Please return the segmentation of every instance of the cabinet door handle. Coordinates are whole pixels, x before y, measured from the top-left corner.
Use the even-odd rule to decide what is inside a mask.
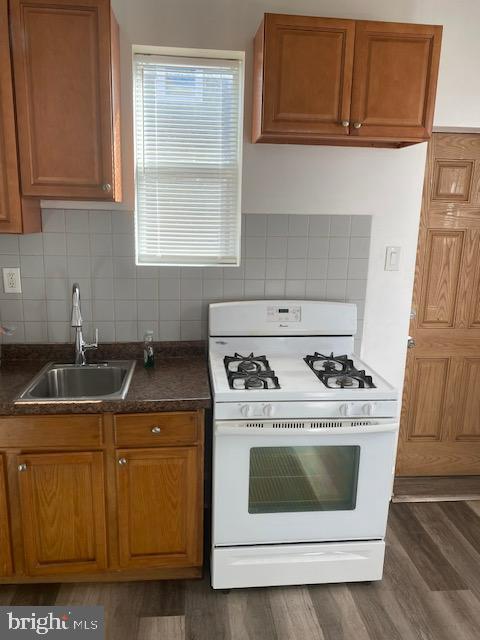
[[[123,465],[127,464],[127,459],[123,457],[121,458],[119,458],[118,463],[119,465]]]
[[[19,472],[23,472],[27,470],[27,465],[26,463],[22,463],[18,465],[18,470]]]
[[[112,187],[111,188],[111,184],[107,183],[106,183],[102,185],[102,190],[105,192],[110,192]]]
[[[342,124],[342,126],[346,128],[349,127],[350,123],[348,120],[343,120],[341,124]]]
[[[161,433],[161,427],[159,426],[154,426],[151,428],[151,432],[154,434],[158,434]]]
[[[355,122],[353,126],[354,126],[355,129],[360,129],[362,127],[362,123],[360,122]]]

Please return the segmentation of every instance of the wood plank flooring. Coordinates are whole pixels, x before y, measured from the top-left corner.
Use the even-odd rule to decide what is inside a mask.
[[[454,477],[451,476],[447,477],[396,477],[394,485],[394,491],[393,502],[424,502],[480,500],[480,476],[468,476]]]
[[[236,590],[226,593],[212,591],[207,577],[200,581],[184,581],[96,584],[0,586],[0,605],[51,604],[99,604],[105,607],[108,640],[480,640],[480,502],[441,502],[433,503],[392,504],[390,513],[384,581],[370,584],[347,584]]]

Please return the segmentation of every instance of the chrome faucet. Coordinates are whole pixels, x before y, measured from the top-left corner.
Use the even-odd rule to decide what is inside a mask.
[[[72,293],[72,304],[71,325],[75,330],[75,356],[74,361],[75,365],[86,366],[86,362],[85,351],[92,349],[96,349],[98,346],[98,328],[95,332],[95,343],[87,343],[84,341],[82,329],[83,323],[80,304],[80,288],[78,283],[74,283]]]

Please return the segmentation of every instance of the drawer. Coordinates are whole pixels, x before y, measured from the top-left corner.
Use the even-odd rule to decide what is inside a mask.
[[[117,446],[125,447],[132,446],[156,446],[190,444],[196,443],[199,437],[198,416],[197,412],[173,412],[171,413],[131,414],[116,415],[114,419],[115,427],[115,441]]]
[[[39,448],[60,449],[66,447],[93,448],[101,446],[103,442],[102,431],[102,415],[68,415],[30,416],[18,416],[0,417],[0,448],[13,448],[30,449]]]

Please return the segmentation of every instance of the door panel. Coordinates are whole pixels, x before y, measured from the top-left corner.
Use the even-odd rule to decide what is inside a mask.
[[[348,126],[342,126],[342,121],[349,121],[355,21],[296,16],[285,16],[268,14],[265,23],[265,81],[263,125],[263,133],[303,134],[307,133],[349,135]]]
[[[37,576],[66,573],[96,572],[106,567],[105,501],[102,453],[82,453],[36,454],[18,456],[19,479],[22,520],[26,560],[29,575]]]
[[[200,447],[164,448],[153,450],[117,450],[117,474],[120,562],[122,567],[127,568],[197,565],[201,563],[202,538],[198,535],[201,530],[201,472],[199,463]]]
[[[409,424],[408,440],[420,439],[427,440],[440,440],[441,436],[443,420],[443,410],[445,387],[448,374],[449,358],[422,358],[415,358],[413,365],[413,374],[412,397],[410,401],[411,413]]]
[[[414,338],[415,346],[408,352],[397,465],[398,475],[480,475],[480,189],[480,134],[445,134],[435,133],[429,146],[422,207],[413,299],[413,315],[409,334]]]
[[[426,260],[425,287],[421,312],[421,325],[425,327],[431,325],[447,327],[453,326],[455,315],[457,291],[459,283],[459,274],[462,255],[463,241],[463,231],[453,231],[431,230],[428,234],[427,243]]]
[[[463,394],[461,405],[460,417],[456,424],[454,436],[456,440],[470,441],[480,443],[480,357],[476,358],[465,358],[463,361],[463,373],[461,387]]]
[[[351,121],[361,126],[352,130],[354,136],[379,136],[428,138],[432,125],[441,37],[441,27],[422,25],[358,21],[356,28],[354,77],[352,95]]]
[[[44,0],[13,0],[11,4],[11,23],[13,38],[13,51],[22,187],[23,194],[56,197],[114,199],[114,173],[112,149],[114,148],[111,86],[110,9],[108,0],[63,0],[61,4]]]

